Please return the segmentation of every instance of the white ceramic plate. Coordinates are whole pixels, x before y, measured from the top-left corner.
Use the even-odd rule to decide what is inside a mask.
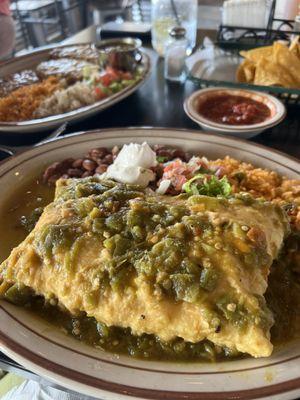
[[[206,363],[175,363],[142,361],[115,355],[87,346],[64,334],[56,328],[21,308],[2,301],[0,305],[0,350],[29,369],[63,386],[88,395],[107,400],[132,399],[174,400],[259,399],[267,397],[271,399],[296,399],[300,394],[300,341],[294,342],[280,349],[276,349],[270,358],[262,359],[246,359],[214,364]],[[151,145],[157,144],[174,145],[193,152],[198,152],[210,158],[223,157],[227,154],[263,167],[269,168],[292,178],[299,178],[300,166],[298,161],[285,155],[260,146],[239,140],[185,130],[150,128],[120,129],[97,131],[81,135],[74,135],[44,144],[12,158],[0,166],[0,187],[5,188],[0,199],[0,207],[14,194],[15,188],[52,162],[69,157],[79,157],[91,148],[102,146],[109,147],[126,143],[147,141]]]
[[[22,134],[36,132],[58,126],[67,121],[70,122],[80,121],[96,114],[115,104],[128,96],[138,89],[146,80],[150,73],[150,59],[146,53],[141,50],[142,58],[139,64],[142,70],[141,78],[133,85],[129,86],[118,92],[91,105],[87,106],[65,113],[38,119],[34,119],[26,121],[16,122],[0,122],[0,132],[5,133],[13,132]],[[45,50],[35,51],[30,54],[14,58],[0,65],[0,78],[27,69],[33,69],[42,61],[48,60],[50,51],[54,48],[50,48]],[[60,46],[63,47],[72,47],[75,45],[69,45],[67,46]]]
[[[213,132],[219,134],[229,135],[245,139],[253,137],[265,130],[270,128],[280,123],[286,117],[286,109],[282,102],[275,97],[269,94],[256,91],[236,89],[230,89],[223,87],[213,87],[199,90],[195,92],[186,99],[184,103],[184,108],[186,115],[199,125],[203,130]],[[215,94],[224,94],[247,97],[265,104],[270,109],[271,117],[260,123],[249,125],[232,125],[217,123],[210,120],[199,114],[198,111],[199,104]]]

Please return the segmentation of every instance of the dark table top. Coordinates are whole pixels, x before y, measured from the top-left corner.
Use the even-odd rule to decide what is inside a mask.
[[[147,47],[146,51],[150,55],[152,64],[152,72],[150,77],[146,83],[136,92],[126,99],[93,117],[82,122],[71,125],[67,128],[66,134],[81,131],[96,129],[118,127],[134,127],[147,126],[177,128],[195,129],[201,132],[199,127],[185,115],[183,108],[183,103],[185,98],[198,88],[193,82],[188,81],[184,84],[171,83],[166,81],[163,76],[164,61],[158,57],[156,53],[151,49]],[[266,131],[253,139],[251,141],[271,147],[287,153],[300,159],[300,107],[289,107],[286,119],[278,126]],[[0,354],[0,367],[9,370],[18,371],[17,364]],[[34,141],[32,136],[21,142],[20,139],[13,138],[9,140],[5,137],[0,137],[0,143],[13,145],[22,144],[27,144]],[[41,134],[41,138],[46,134]]]

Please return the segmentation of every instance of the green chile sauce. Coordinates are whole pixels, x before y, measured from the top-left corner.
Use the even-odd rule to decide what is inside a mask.
[[[13,286],[7,293],[7,299],[17,304],[25,304],[36,313],[78,339],[92,345],[114,353],[127,354],[134,357],[153,360],[214,361],[240,356],[237,352],[233,352],[228,349],[219,347],[208,341],[203,341],[195,344],[186,342],[179,338],[167,343],[162,342],[156,336],[144,334],[138,337],[131,334],[131,330],[114,327],[108,327],[85,315],[79,315],[75,317],[44,301],[42,297],[33,297],[27,288],[20,289]],[[300,336],[299,312],[300,308],[300,257],[294,256],[300,252],[300,238],[294,234],[287,242],[280,259],[272,266],[266,298],[268,305],[275,315],[275,324],[271,331],[273,344],[278,345]],[[206,268],[199,269],[185,258],[182,244],[168,238],[164,243],[164,249],[157,249],[152,259],[145,260],[136,267],[149,275],[149,279],[153,279],[155,270],[162,263],[168,262],[166,258],[160,260],[160,255],[175,254],[175,259],[169,260],[169,268],[173,268],[173,275],[177,275],[175,284],[170,285],[167,279],[159,282],[164,293],[180,301],[187,296],[198,297],[202,291],[212,291],[219,280],[218,273]],[[27,193],[26,202],[19,203],[17,195],[0,217],[0,222],[5,233],[1,238],[1,261],[7,257],[11,249],[24,239],[28,232],[32,229],[44,206],[50,202],[53,195],[53,189],[34,180],[27,188],[21,188]],[[128,244],[120,234],[126,228],[122,214],[115,213],[105,218],[96,211],[92,211],[94,234],[103,232],[103,223],[110,234],[105,241],[105,246],[117,258],[123,254]],[[148,221],[138,213],[131,212],[129,228],[137,244],[143,248],[147,231],[151,231],[153,221]],[[166,210],[153,204],[149,207],[157,207],[153,215],[168,224],[181,219],[183,208],[174,206]],[[118,291],[125,277],[122,270],[116,269],[112,284]],[[245,315],[242,309],[225,317],[236,319],[237,327],[245,322],[241,316]],[[212,228],[206,221],[202,221],[202,227],[209,240],[213,236]],[[194,292],[187,292],[191,277],[201,283]],[[220,299],[217,307],[222,319],[225,309],[223,305],[228,303],[230,299]],[[73,238],[68,238],[68,234],[63,236],[64,245],[69,245]],[[107,199],[108,208],[114,206],[115,199]],[[176,235],[180,237],[182,227],[177,227]],[[207,244],[206,250],[209,254],[211,245]],[[61,239],[60,233],[51,233]],[[46,251],[51,252],[51,247],[46,247]],[[279,281],[284,281],[284,285],[279,285]],[[137,273],[133,269],[132,274]],[[249,259],[250,264],[254,261]]]

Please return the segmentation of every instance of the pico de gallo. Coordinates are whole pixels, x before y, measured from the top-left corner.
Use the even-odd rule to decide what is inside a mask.
[[[139,78],[138,74],[134,74],[128,71],[124,71],[115,69],[111,67],[106,67],[106,69],[100,72],[89,70],[85,71],[85,80],[93,89],[97,100],[100,100],[113,94],[118,92],[127,87],[134,84]]]

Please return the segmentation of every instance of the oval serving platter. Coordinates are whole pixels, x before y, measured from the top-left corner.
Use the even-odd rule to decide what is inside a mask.
[[[85,106],[72,111],[43,118],[17,122],[0,122],[0,133],[19,133],[23,135],[27,133],[31,133],[49,129],[60,125],[65,122],[78,122],[96,114],[99,112],[104,110],[124,99],[137,90],[146,80],[150,73],[150,58],[143,50],[139,50],[142,57],[139,62],[139,66],[141,70],[141,76],[135,83],[108,97],[98,101],[91,105]],[[0,65],[0,78],[13,74],[22,70],[35,68],[40,62],[48,60],[50,51],[53,50],[53,45],[49,48],[36,51],[26,55],[14,58],[5,62]],[[74,47],[74,45],[65,45],[63,46],[59,46],[59,48]]]
[[[1,300],[0,305],[0,349],[7,355],[34,372],[62,386],[87,395],[107,400],[128,399],[178,400],[223,399],[258,399],[267,398],[292,400],[300,396],[300,341],[291,342],[283,347],[275,349],[272,357],[257,359],[250,358],[216,363],[179,363],[143,361],[109,353],[88,346],[68,336],[53,326],[29,312]],[[0,199],[0,207],[13,195],[17,187],[23,184],[51,163],[69,157],[79,157],[93,147],[110,147],[132,142],[140,143],[147,141],[150,145],[159,144],[175,146],[213,158],[223,157],[227,155],[271,169],[291,178],[299,178],[300,164],[297,160],[275,151],[248,142],[185,130],[152,128],[128,128],[126,129],[111,129],[81,134],[76,134],[43,144],[12,158],[0,165],[0,185],[6,188]]]

